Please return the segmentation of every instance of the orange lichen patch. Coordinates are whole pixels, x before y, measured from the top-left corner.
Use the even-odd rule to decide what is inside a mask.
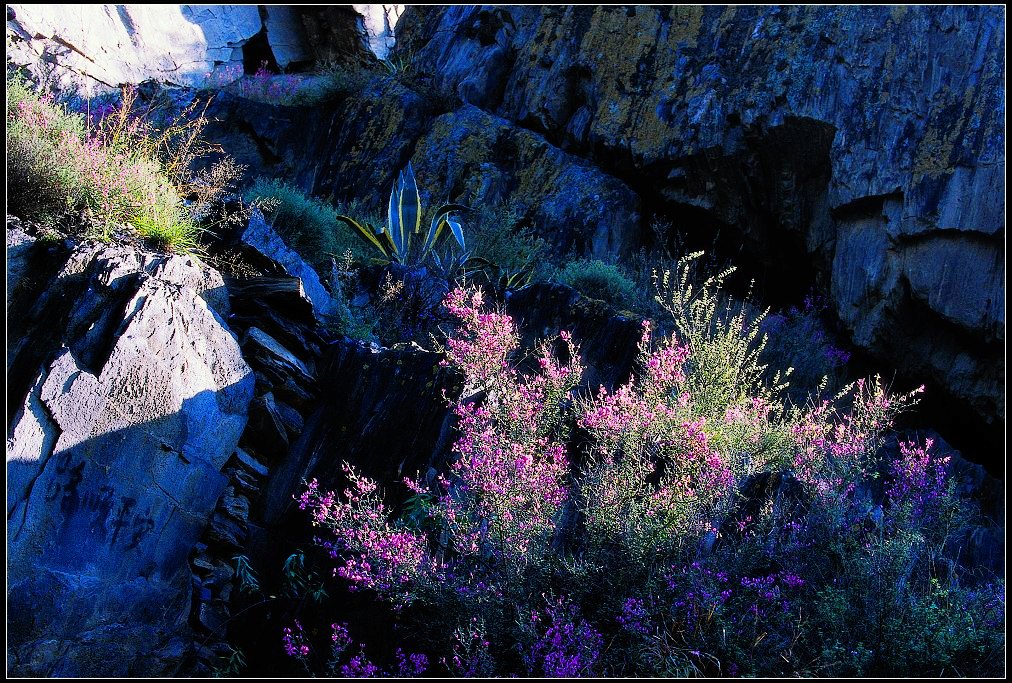
[[[593,60],[592,71],[596,76],[597,106],[593,120],[592,134],[598,138],[624,140],[635,157],[653,156],[666,147],[666,143],[676,134],[657,114],[665,95],[662,76],[673,73],[680,47],[696,47],[701,29],[704,7],[671,7],[670,22],[659,20],[660,8],[639,8],[633,13],[598,7],[591,17],[590,26],[582,38],[580,52]],[[624,38],[620,41],[615,40],[616,34]]]

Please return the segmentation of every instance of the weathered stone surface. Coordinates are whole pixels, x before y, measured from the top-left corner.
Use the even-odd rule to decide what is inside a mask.
[[[95,88],[112,87],[152,79],[180,85],[199,85],[216,64],[242,63],[241,45],[263,29],[257,6],[120,5],[22,5],[8,5],[8,28],[13,62],[41,68],[48,65],[55,81],[71,87]]]
[[[264,32],[274,58],[281,69],[289,69],[294,65],[311,62],[313,57],[299,9],[291,6],[267,5],[262,10]]]
[[[277,368],[264,365],[256,374],[258,387],[270,388],[280,398],[300,410],[307,410],[312,408],[318,391],[316,385],[307,387],[300,381],[293,378],[291,374]]]
[[[220,472],[245,425],[254,380],[235,339],[212,304],[223,305],[221,277],[187,257],[159,255],[100,245],[76,249],[49,290],[51,296],[38,299],[21,325],[25,336],[37,343],[24,345],[11,365],[21,373],[26,362],[46,357],[9,427],[7,447],[8,505],[9,605],[12,617],[8,624],[10,670],[20,675],[166,675],[175,671],[187,633],[189,570],[187,557],[204,528],[226,481]]]
[[[247,331],[244,342],[247,352],[260,361],[259,365],[266,365],[274,367],[281,372],[291,374],[293,378],[307,385],[313,384],[314,372],[302,361],[289,351],[276,340],[261,330],[255,327],[250,327]]]
[[[251,500],[257,497],[259,490],[256,478],[246,470],[240,467],[226,468],[225,473],[230,479],[235,490]]]
[[[410,160],[414,145],[440,110],[443,103],[429,99],[394,80],[377,75],[363,84],[363,91],[314,107],[284,107],[250,101],[234,96],[218,96],[208,113],[220,122],[208,125],[207,134],[220,143],[228,154],[249,168],[250,178],[259,175],[281,177],[312,195],[335,200],[361,199],[368,210],[385,210],[389,190],[396,175]]]
[[[888,194],[898,187],[917,185],[931,172],[953,173],[958,160],[987,168],[1001,161],[1000,115],[986,106],[1000,93],[1003,46],[1000,12],[981,8],[877,8],[869,13],[856,8],[769,7],[509,7],[517,29],[508,36],[514,59],[505,79],[501,116],[552,135],[562,135],[579,119],[587,118],[583,137],[597,156],[613,154],[642,168],[716,148],[729,151],[739,143],[730,132],[765,118],[771,126],[791,115],[830,123],[837,131],[832,152],[834,171],[830,205],[839,207],[862,197]],[[469,27],[482,20],[482,8],[471,6],[409,9],[400,28],[400,48],[416,51],[416,68],[426,70],[449,95],[481,65],[471,51],[475,42],[492,52],[502,46]],[[859,176],[854,172],[872,168],[880,173]]]
[[[228,486],[219,503],[219,508],[227,515],[235,519],[244,521],[248,518],[249,512],[249,499],[243,495],[239,495],[234,486]]]
[[[226,282],[231,301],[239,300],[239,304],[232,307],[238,313],[250,308],[254,317],[259,317],[262,313],[274,310],[283,310],[286,317],[302,321],[313,321],[312,303],[306,295],[302,282],[298,277],[284,276],[261,276],[249,279],[228,278]]]
[[[911,296],[925,305],[945,320],[970,332],[979,334],[983,341],[1003,340],[1005,335],[1004,293],[1005,281],[1005,263],[1004,246],[996,240],[977,240],[937,231],[929,235],[902,245],[900,252],[902,273],[910,287]]]
[[[539,232],[563,253],[571,249],[601,257],[612,257],[630,252],[639,240],[639,199],[628,187],[579,158],[563,152],[538,135],[516,127],[506,120],[488,114],[472,106],[465,106],[459,110],[437,118],[416,146],[412,161],[421,190],[428,195],[422,204],[432,205],[444,198],[436,192],[452,191],[449,200],[478,204],[492,204],[509,201],[538,227]]]
[[[352,5],[317,5],[298,7],[310,49],[319,62],[346,65],[359,65],[375,61],[375,57],[370,50],[370,37],[363,17]]]
[[[319,277],[315,270],[305,262],[299,254],[286,246],[276,231],[266,223],[262,215],[258,210],[254,210],[247,225],[240,238],[242,242],[282,266],[287,274],[300,280],[306,297],[312,302],[314,314],[322,321],[332,314],[334,303],[330,295],[323,286]]]
[[[951,230],[938,230],[914,235],[894,234],[899,201],[886,199],[879,207],[838,221],[830,288],[840,319],[851,331],[855,343],[888,359],[908,377],[934,380],[971,412],[998,426],[1005,419],[1004,308],[1005,269],[1003,244],[999,238]]]
[[[327,8],[268,5],[46,5],[19,4],[7,6],[9,59],[16,64],[26,66],[39,78],[63,90],[79,90],[86,96],[122,85],[152,80],[173,85],[201,87],[213,71],[216,84],[257,68],[262,60],[285,70],[306,65],[318,58],[358,64],[374,58],[368,46],[373,43],[381,51],[393,45],[392,30],[387,31],[382,18],[399,16],[395,6],[365,10],[369,16],[363,16],[350,7]]]
[[[12,216],[7,216],[6,239],[6,280],[7,304],[9,308],[13,292],[17,289],[22,280],[27,274],[29,260],[35,240],[22,229],[20,220]]]
[[[240,448],[236,448],[235,453],[235,457],[242,466],[261,477],[266,477],[269,471],[266,466],[254,457],[244,450]]]
[[[213,516],[205,537],[209,543],[223,548],[223,554],[227,555],[242,548],[248,533],[248,529],[245,520],[237,520],[217,510]]]
[[[283,402],[277,401],[275,405],[278,414],[290,438],[294,439],[301,433],[304,427],[304,421],[299,412],[292,407]]]

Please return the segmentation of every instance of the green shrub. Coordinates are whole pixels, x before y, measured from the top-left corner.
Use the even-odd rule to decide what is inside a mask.
[[[326,61],[318,65],[315,76],[319,79],[314,96],[316,102],[322,99],[343,97],[361,93],[375,76],[373,72],[359,67],[343,65]],[[305,103],[312,104],[313,100]]]
[[[21,75],[8,73],[6,84],[7,212],[21,217],[45,223],[54,222],[81,204],[82,196],[65,152],[61,151],[60,144],[63,139],[82,139],[85,134],[83,117],[69,115],[50,98],[36,94]]]
[[[136,90],[124,88],[119,104],[92,108],[84,102],[88,115],[71,111],[48,96],[36,93],[21,74],[7,72],[8,211],[50,227],[71,217],[86,236],[107,240],[119,235],[136,235],[164,249],[190,251],[198,248],[199,217],[241,171],[230,159],[195,177],[190,170],[192,162],[213,148],[199,138],[206,121],[197,100],[162,127],[155,127],[145,114],[136,109]],[[182,196],[197,197],[188,207],[182,203]]]
[[[766,375],[766,366],[759,360],[768,339],[760,331],[767,311],[755,312],[746,303],[734,301],[722,294],[721,285],[735,268],[729,268],[704,280],[698,285],[694,284],[693,265],[704,253],[696,252],[679,259],[675,270],[656,274],[657,301],[673,318],[677,338],[691,350],[691,359],[688,365],[689,386],[698,403],[711,415],[723,414],[725,410],[746,400],[750,396],[769,401],[776,399],[788,385],[784,380],[793,370],[788,367],[782,376],[779,370],[769,379]]]
[[[631,309],[637,307],[637,293],[635,284],[616,266],[597,260],[582,259],[568,262],[559,272],[558,280],[573,287],[589,297],[602,300],[620,309]]]
[[[307,196],[304,192],[282,180],[260,177],[244,192],[244,199],[248,202],[258,201],[263,208],[264,214],[286,243],[322,272],[327,272],[330,257],[339,257],[349,250],[358,258],[365,257],[358,240],[345,225],[338,220],[336,210],[324,201]]]

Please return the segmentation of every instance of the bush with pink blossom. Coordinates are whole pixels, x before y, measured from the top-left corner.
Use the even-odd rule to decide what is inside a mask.
[[[447,363],[462,371],[470,391],[454,405],[459,433],[448,470],[439,476],[404,480],[413,501],[412,514],[397,516],[372,481],[345,464],[348,486],[340,493],[322,491],[315,482],[299,497],[345,585],[392,604],[424,637],[431,663],[458,675],[580,676],[673,675],[881,675],[993,673],[1000,670],[1004,616],[1003,581],[984,582],[961,567],[954,533],[974,521],[968,504],[958,498],[943,457],[931,453],[931,444],[902,443],[900,461],[882,462],[882,446],[897,413],[913,404],[915,394],[891,395],[877,379],[855,382],[831,401],[786,407],[774,390],[743,392],[735,388],[710,388],[702,405],[697,400],[699,366],[690,362],[706,335],[689,346],[673,335],[660,338],[644,323],[637,375],[613,391],[582,388],[579,349],[567,333],[539,345],[534,370],[521,372],[517,363],[519,336],[510,316],[486,308],[480,290],[452,290],[444,303],[460,327],[446,342]]]

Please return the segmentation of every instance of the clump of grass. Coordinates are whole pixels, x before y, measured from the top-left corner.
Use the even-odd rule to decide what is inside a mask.
[[[78,185],[74,183],[72,169],[66,161],[67,154],[60,149],[62,140],[80,140],[85,136],[84,117],[69,116],[48,96],[35,93],[24,78],[16,74],[7,73],[6,86],[7,212],[42,223],[49,223],[69,212],[81,199]]]
[[[350,250],[359,261],[364,258],[360,243],[344,224],[337,220],[335,208],[320,199],[310,197],[296,187],[281,180],[262,177],[256,180],[244,193],[244,200],[249,203],[258,202],[266,217],[288,245],[297,251],[318,270],[329,266],[331,256],[336,258]]]
[[[103,107],[92,116],[75,112],[46,95],[35,92],[21,74],[7,72],[6,138],[8,150],[8,211],[48,226],[70,223],[85,236],[108,241],[117,236],[137,236],[167,250],[190,251],[198,249],[199,219],[242,171],[230,159],[220,162],[201,174],[191,174],[191,164],[214,148],[200,138],[207,121],[197,100],[160,128],[151,123],[151,113],[138,110],[135,89],[124,88],[117,106]],[[184,196],[194,200],[185,205]]]
[[[635,283],[616,266],[598,260],[581,259],[570,261],[563,266],[558,275],[559,281],[571,286],[587,296],[604,301],[620,309],[629,309],[637,307],[638,298]]]

